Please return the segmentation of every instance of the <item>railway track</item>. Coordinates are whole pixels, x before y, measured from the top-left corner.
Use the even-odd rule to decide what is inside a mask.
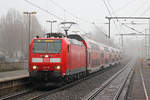
[[[90,77],[86,77],[82,79],[80,79],[69,84],[63,86],[59,88],[54,89],[49,91],[43,91],[29,90],[19,93],[17,93],[13,95],[8,96],[0,99],[1,100],[15,100],[15,98],[26,95],[32,93],[36,94],[38,95],[34,96],[33,96],[27,99],[28,100],[35,100],[40,99],[44,97],[49,95],[50,94],[55,93],[70,87],[77,84],[82,81],[88,79],[93,76],[95,76],[100,73],[97,73],[95,74],[90,75]],[[102,72],[104,72],[104,70],[99,71]],[[34,92],[40,92],[37,94],[37,93]]]
[[[119,97],[127,81],[127,80],[133,71],[134,67],[133,66],[134,62],[133,60],[130,62],[123,68],[115,74],[104,83],[98,88],[96,89],[91,93],[82,99],[83,100],[118,100]]]
[[[69,84],[67,84],[61,87],[54,89],[46,91],[42,91],[32,90],[34,89],[26,91],[25,91],[21,93],[15,94],[10,96],[4,97],[6,98],[1,98],[0,100],[17,100],[15,99],[19,100],[21,100],[17,98],[25,97],[27,98],[23,100],[38,100],[51,94],[53,94],[62,90],[64,90],[70,87],[80,83],[81,82],[85,80],[90,79],[90,78],[98,75],[105,72],[105,70],[109,69],[110,68],[105,68],[107,69],[104,69],[96,73],[90,75],[86,77],[73,82]],[[25,96],[27,95],[31,95],[31,96]],[[124,66],[126,65],[121,65]],[[30,94],[34,94],[32,95]]]
[[[94,74],[90,75],[89,76],[82,79],[76,81],[63,87],[59,88],[49,92],[45,93],[42,94],[31,98],[28,100],[38,100],[43,98],[44,97],[49,96],[47,95],[52,94],[60,91],[68,88],[77,84],[78,84],[83,81],[91,78],[92,77],[99,75],[101,73],[105,72],[105,70],[101,70],[101,71]],[[125,66],[124,64],[123,66]]]
[[[27,90],[22,92],[21,92],[11,95],[5,96],[7,97],[0,98],[0,100],[8,100],[19,96],[24,95],[28,93],[30,93],[34,90]]]

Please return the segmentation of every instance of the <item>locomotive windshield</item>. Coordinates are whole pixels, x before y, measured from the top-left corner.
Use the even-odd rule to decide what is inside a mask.
[[[61,52],[62,44],[61,46],[62,42],[61,40],[34,40],[33,45],[33,53],[61,53]]]

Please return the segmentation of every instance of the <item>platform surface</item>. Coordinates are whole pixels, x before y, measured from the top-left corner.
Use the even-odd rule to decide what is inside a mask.
[[[131,82],[131,86],[130,86],[131,88],[129,90],[129,95],[128,100],[150,100],[150,60],[144,60],[144,62],[143,62],[139,60],[139,61],[136,65],[135,70],[132,81]]]
[[[12,80],[21,78],[26,77],[30,76],[29,75],[28,70],[18,70],[16,71],[12,71],[4,72],[0,72],[0,82]]]

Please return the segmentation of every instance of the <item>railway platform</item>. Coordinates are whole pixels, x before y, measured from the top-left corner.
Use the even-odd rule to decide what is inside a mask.
[[[0,97],[5,95],[9,95],[7,94],[12,93],[20,90],[24,88],[26,83],[27,84],[29,83],[28,79],[29,80],[28,76],[29,78],[28,70],[18,70],[16,71],[1,72],[0,73]]]
[[[127,100],[150,100],[150,60],[148,59],[144,59],[146,60],[138,61],[138,63],[136,65],[133,76],[131,81],[130,86],[128,93],[129,93],[128,96]]]
[[[28,77],[29,76],[28,71],[29,70],[18,70],[16,71],[12,71],[4,72],[0,72],[0,82],[13,80],[25,77]]]

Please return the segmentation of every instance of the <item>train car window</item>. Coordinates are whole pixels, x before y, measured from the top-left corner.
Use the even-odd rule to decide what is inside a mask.
[[[110,53],[109,55],[110,59],[112,56]]]
[[[96,65],[96,60],[92,59],[92,65]]]
[[[105,59],[105,64],[109,63],[108,62],[108,59]]]
[[[115,52],[112,48],[112,53],[116,53]]]
[[[100,51],[100,49],[98,45],[94,43],[91,43],[90,41],[91,48],[94,50]]]
[[[99,59],[92,59],[92,65],[100,65],[100,63]]]
[[[89,51],[89,65],[90,63],[91,57],[91,53]]]
[[[104,58],[104,53],[101,53],[101,58]]]
[[[104,47],[104,50],[107,52],[109,52],[109,49],[106,47]]]

